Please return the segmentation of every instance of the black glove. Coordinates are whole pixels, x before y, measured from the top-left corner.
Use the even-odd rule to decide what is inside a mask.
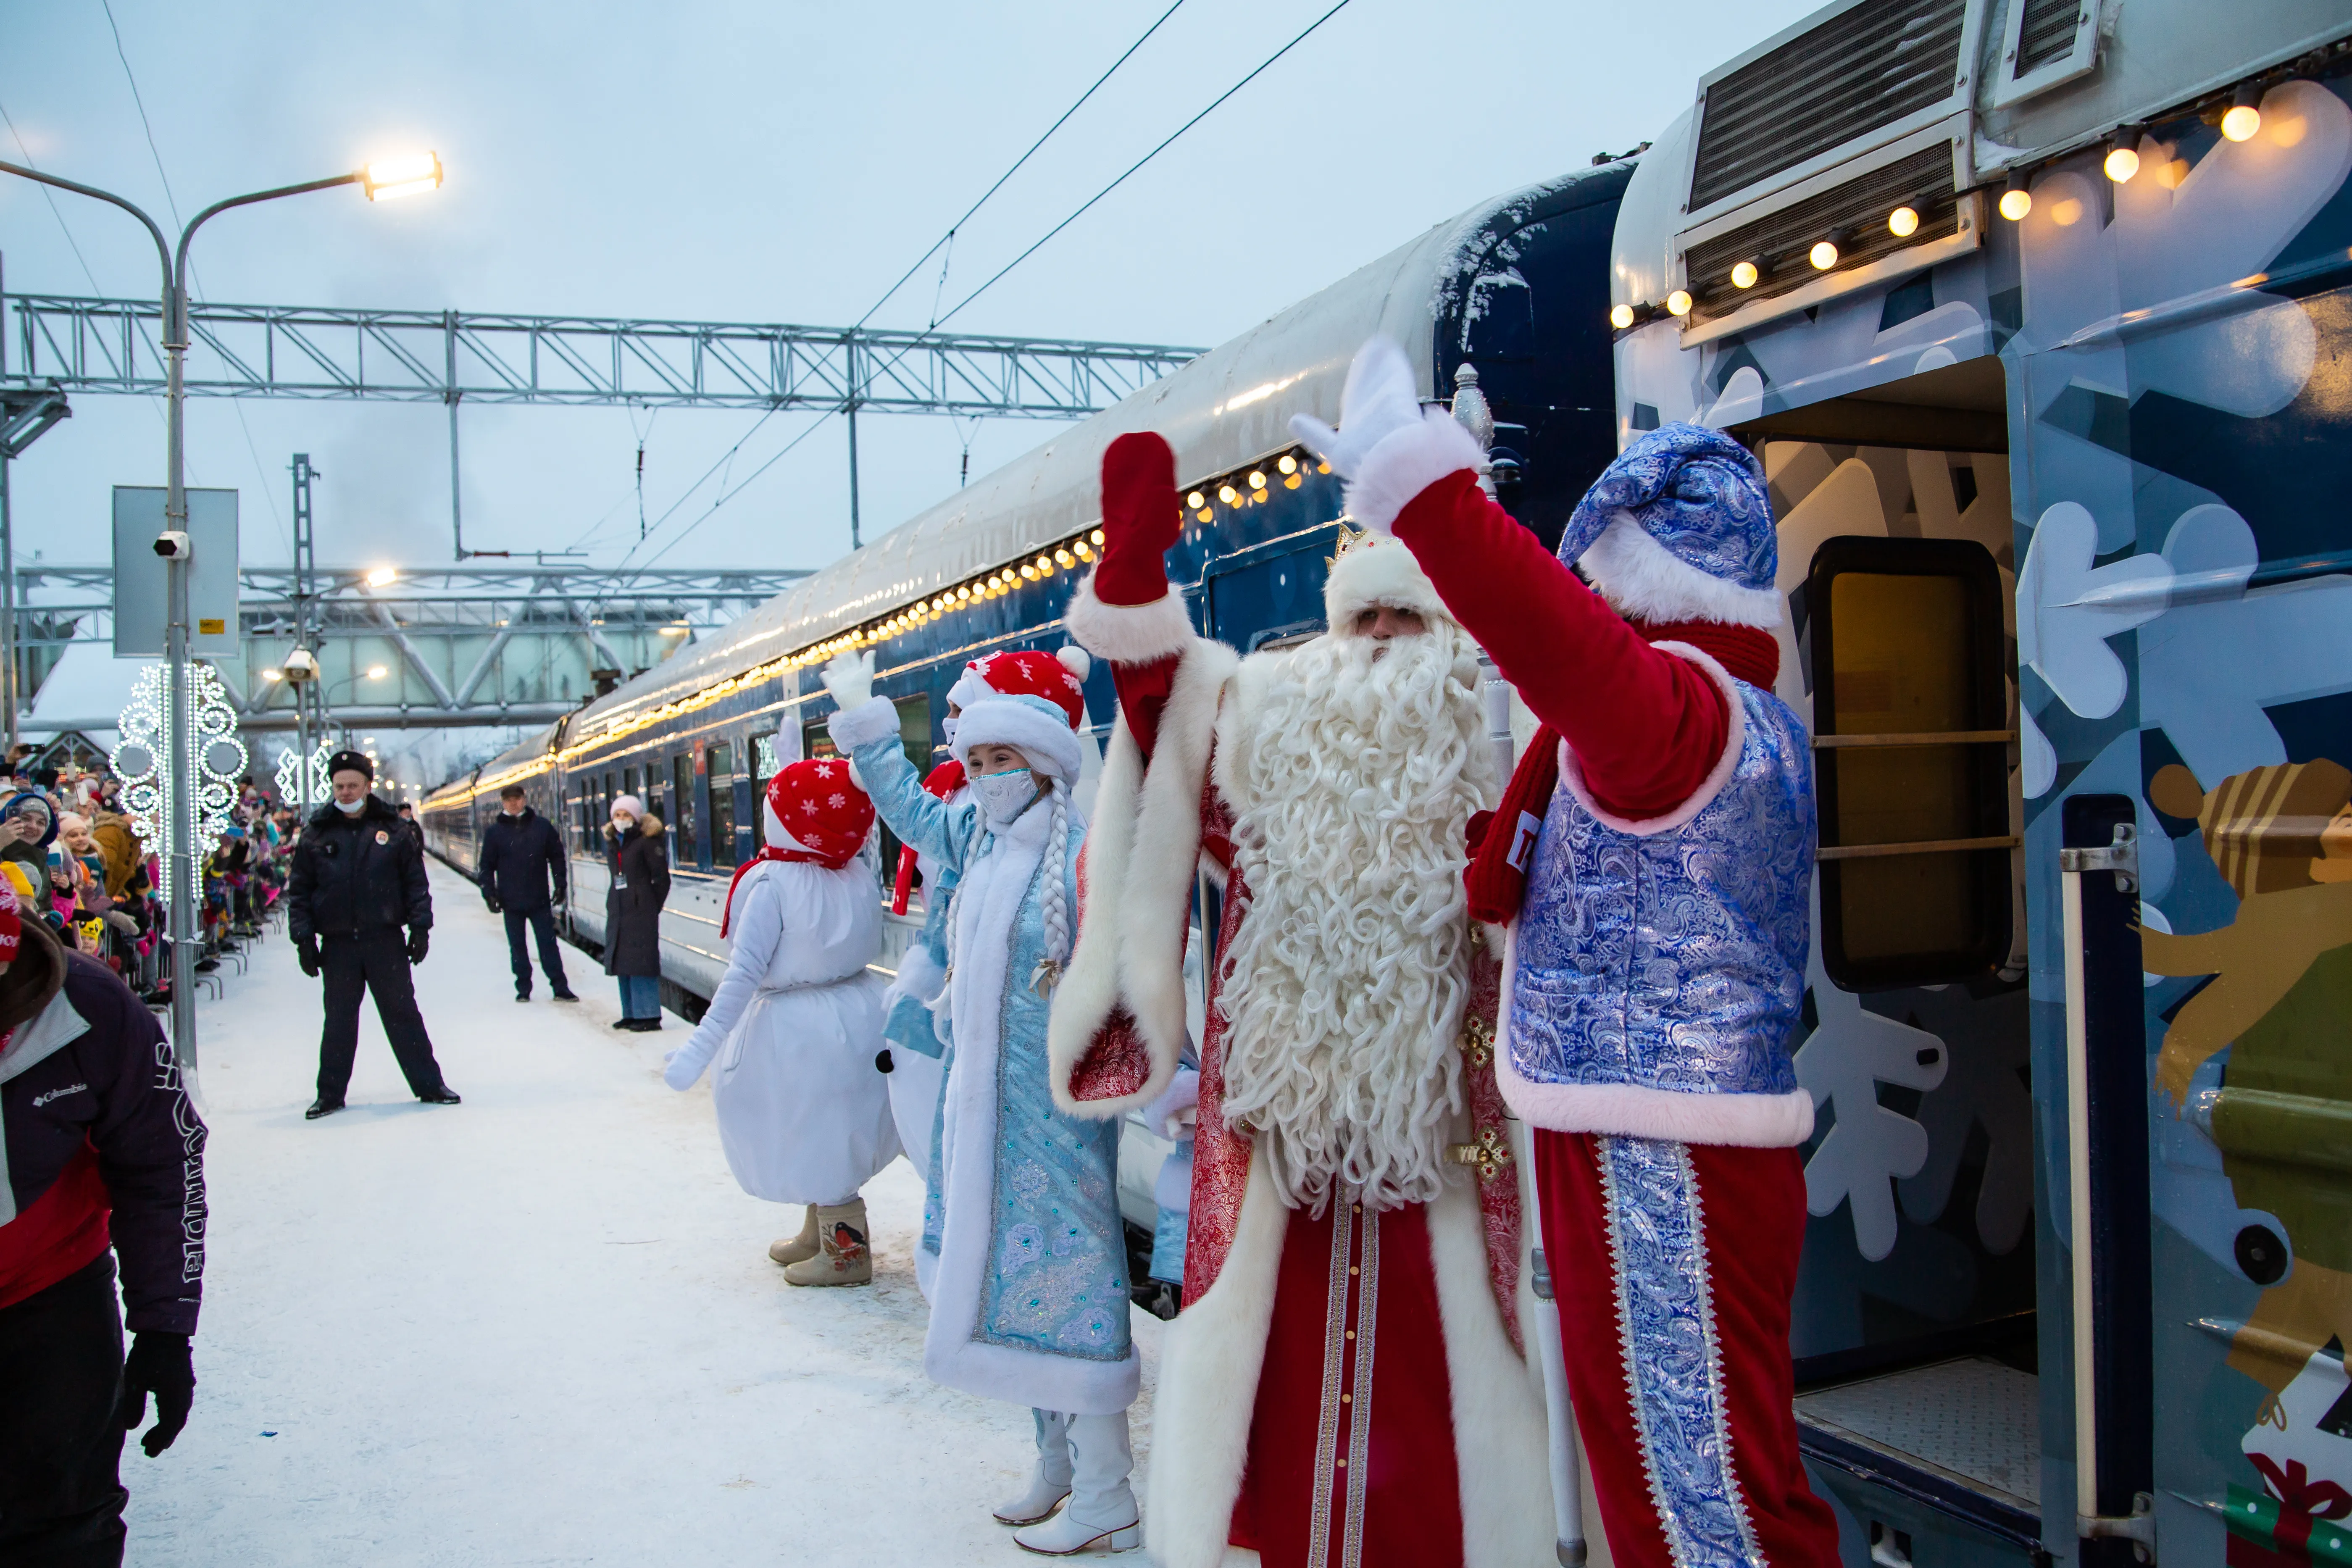
[[[501,901],[494,891],[486,891],[484,897],[487,907],[491,913],[496,914],[502,912]]]
[[[190,1412],[195,1381],[193,1371],[190,1335],[160,1331],[139,1331],[124,1363],[121,1399],[115,1414],[116,1424],[127,1431],[136,1427],[142,1418],[148,1394],[153,1394],[157,1422],[140,1439],[150,1458],[168,1448],[185,1426]]]
[[[320,958],[319,947],[314,938],[303,938],[296,942],[296,950],[300,968],[307,976],[315,977],[320,973]]]
[[[425,927],[411,928],[406,946],[407,958],[412,966],[421,964],[426,956],[429,947],[429,931]]]

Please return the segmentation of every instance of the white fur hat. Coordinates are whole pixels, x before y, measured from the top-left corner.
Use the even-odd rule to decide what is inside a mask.
[[[1084,760],[1070,719],[1057,704],[1045,698],[1022,694],[987,696],[964,708],[960,719],[956,742],[960,752],[967,755],[973,747],[988,744],[1004,744],[1018,747],[1036,772],[1076,784]]]
[[[1412,611],[1424,617],[1453,619],[1411,550],[1392,538],[1382,534],[1344,532],[1323,588],[1327,620],[1332,631],[1344,631],[1362,610],[1381,606]]]

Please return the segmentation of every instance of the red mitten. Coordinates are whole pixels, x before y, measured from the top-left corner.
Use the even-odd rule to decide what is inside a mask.
[[[1176,487],[1174,453],[1164,438],[1152,432],[1135,432],[1115,438],[1102,459],[1103,554],[1093,579],[1095,595],[1105,605],[1126,606],[1152,604],[1165,597],[1169,589],[1163,556],[1181,533],[1182,513]]]

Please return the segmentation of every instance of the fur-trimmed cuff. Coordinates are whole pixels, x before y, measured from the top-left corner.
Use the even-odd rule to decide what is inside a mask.
[[[1181,593],[1171,586],[1160,599],[1139,605],[1115,605],[1103,603],[1095,593],[1095,574],[1089,574],[1082,582],[1065,612],[1065,626],[1072,639],[1092,655],[1123,664],[1145,664],[1182,651],[1196,637]]]
[[[1428,409],[1419,424],[1392,432],[1374,446],[1345,489],[1346,510],[1358,523],[1388,533],[1399,513],[1422,491],[1448,475],[1465,468],[1477,470],[1486,455],[1465,426],[1442,410]]]
[[[835,745],[845,755],[878,740],[899,733],[900,722],[896,706],[887,698],[876,696],[854,710],[837,710],[828,720],[828,730]]]

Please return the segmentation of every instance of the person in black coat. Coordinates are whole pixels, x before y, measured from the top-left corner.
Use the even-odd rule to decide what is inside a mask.
[[[646,814],[637,797],[625,795],[615,799],[604,843],[612,877],[607,900],[604,968],[618,979],[624,1015],[614,1027],[641,1032],[660,1030],[660,916],[670,881],[661,819]]]
[[[151,1012],[99,961],[66,951],[38,922],[20,922],[12,900],[0,900],[0,1563],[115,1566],[121,1562],[124,1536],[120,1465],[126,1430],[141,1423],[152,1394],[156,1420],[142,1440],[151,1458],[169,1447],[187,1420],[194,1388],[190,1340],[197,1325],[207,1219],[203,1160],[206,1131],[186,1096],[172,1049]],[[125,1321],[134,1342],[124,1355]]]
[[[415,1002],[410,968],[425,958],[433,914],[420,842],[403,827],[392,807],[370,792],[373,763],[362,753],[345,750],[329,761],[333,798],[313,814],[298,841],[287,890],[289,931],[305,974],[325,974],[325,1011],[317,1099],[304,1113],[313,1121],[342,1109],[357,1047],[359,1006],[363,993],[373,992],[380,1020],[413,1094],[431,1105],[460,1103],[443,1078]]]
[[[503,914],[519,1002],[530,1001],[532,973],[525,942],[526,927],[535,935],[541,962],[556,1002],[579,1000],[568,986],[552,915],[552,904],[566,898],[567,858],[560,831],[528,806],[526,793],[520,784],[509,784],[500,791],[501,813],[485,827],[479,854],[478,881],[490,911]]]

